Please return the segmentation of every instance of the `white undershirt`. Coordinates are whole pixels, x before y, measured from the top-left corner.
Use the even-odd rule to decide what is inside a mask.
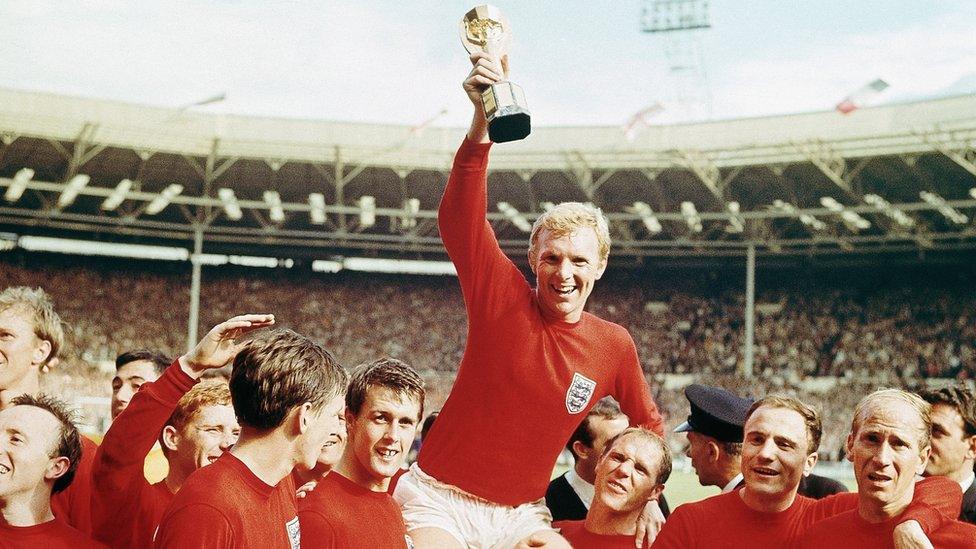
[[[972,485],[976,479],[976,473],[971,473],[967,479],[959,483],[961,487],[963,493],[965,493]]]
[[[743,479],[742,473],[739,474],[732,478],[728,484],[723,488],[721,493],[726,493],[730,492],[736,488]]]
[[[578,476],[574,469],[570,469],[566,474],[567,481],[579,497],[588,511],[594,497],[595,490],[594,486]]]

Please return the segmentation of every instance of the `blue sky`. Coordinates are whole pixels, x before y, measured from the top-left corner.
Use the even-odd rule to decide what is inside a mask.
[[[418,124],[446,108],[437,125],[465,125],[470,111],[459,85],[468,70],[466,55],[458,40],[458,20],[474,3],[454,0],[323,2],[292,0],[194,0],[173,2],[6,0],[0,3],[0,86],[176,107],[224,91],[228,100],[202,109],[210,111],[275,116]],[[713,117],[730,118],[829,109],[848,93],[877,77],[892,85],[877,101],[883,103],[976,90],[976,0],[819,1],[711,0],[711,29],[700,33]],[[661,37],[640,32],[639,19],[643,2],[632,0],[540,2],[496,0],[514,28],[511,79],[524,87],[535,125],[618,125],[642,108],[674,95]],[[662,122],[680,121],[683,115],[672,107],[655,120]]]

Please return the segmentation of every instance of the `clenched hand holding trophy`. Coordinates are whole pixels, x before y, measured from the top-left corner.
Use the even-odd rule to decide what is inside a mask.
[[[521,87],[507,80],[489,84],[480,96],[488,124],[488,133],[491,141],[498,143],[523,139],[531,132],[530,116]],[[482,5],[474,8],[465,14],[460,25],[460,37],[465,49],[471,54],[481,52],[501,58],[506,54],[511,37],[510,26],[498,8],[490,5]]]

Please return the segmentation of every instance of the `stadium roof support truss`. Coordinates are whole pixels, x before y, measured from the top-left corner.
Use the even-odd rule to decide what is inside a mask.
[[[941,138],[935,134],[928,134],[920,133],[919,136],[927,143],[931,145],[937,150],[955,162],[961,167],[974,176],[976,176],[976,139],[967,140],[956,138],[951,131],[947,136]]]

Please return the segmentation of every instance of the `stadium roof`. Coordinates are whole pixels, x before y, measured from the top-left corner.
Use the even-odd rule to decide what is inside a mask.
[[[569,200],[593,202],[609,214],[617,257],[741,255],[752,244],[763,255],[976,249],[976,98],[972,95],[862,109],[845,116],[836,111],[646,128],[630,141],[620,127],[538,128],[523,142],[493,147],[489,180],[490,218],[506,250],[522,255],[528,235],[523,228],[549,204]],[[436,209],[462,129],[429,127],[420,131],[400,126],[220,115],[13,90],[0,90],[0,184],[6,199],[0,203],[0,228],[20,234],[96,236],[103,240],[189,242],[198,229],[209,246],[266,247],[312,256],[369,251],[397,256],[434,257],[443,253],[436,227]],[[242,211],[234,216],[230,201]]]

